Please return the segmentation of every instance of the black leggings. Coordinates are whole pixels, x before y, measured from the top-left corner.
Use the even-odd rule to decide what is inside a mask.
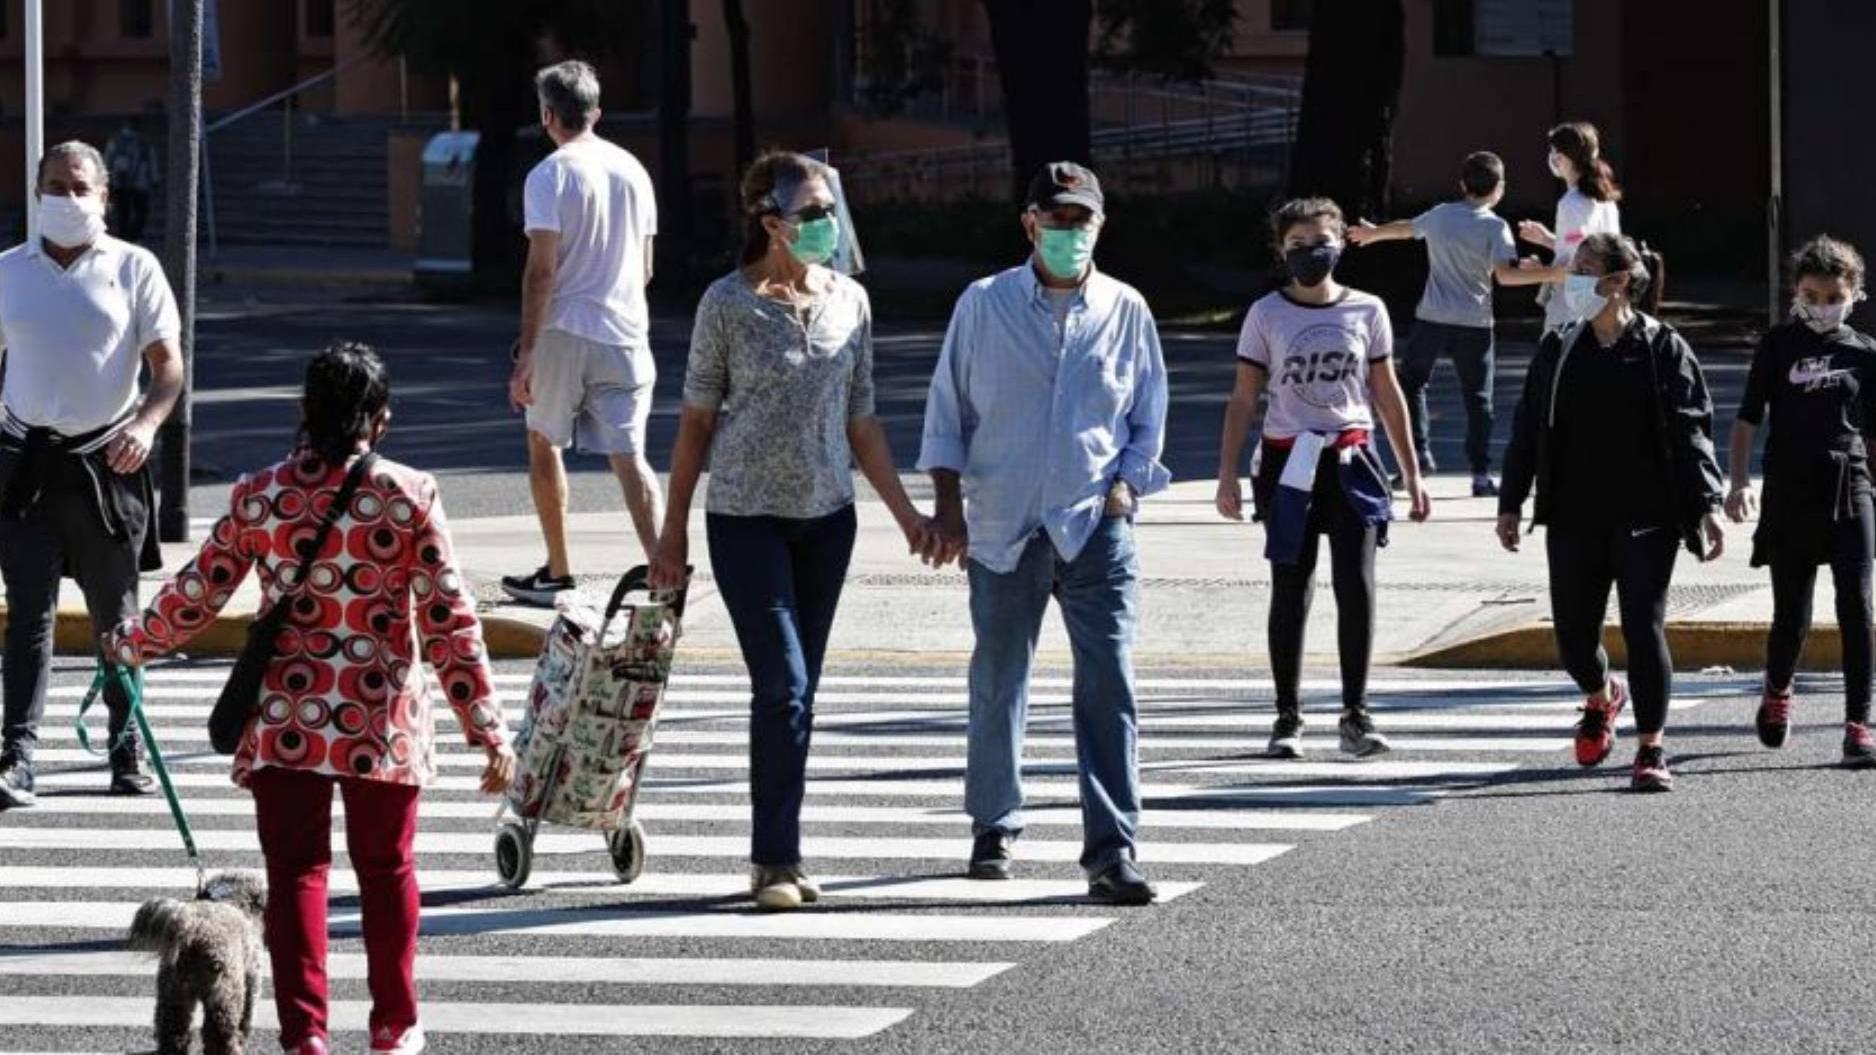
[[[1836,593],[1836,608],[1842,643],[1846,722],[1865,723],[1869,717],[1872,676],[1872,558],[1876,551],[1876,512],[1868,495],[1856,499],[1854,516],[1838,521],[1833,528],[1828,557]],[[1811,623],[1817,564],[1810,559],[1774,556],[1771,563],[1774,604],[1773,624],[1767,640],[1766,677],[1768,688],[1789,689]]]
[[[1326,452],[1312,493],[1311,526],[1296,564],[1272,563],[1272,594],[1268,625],[1268,645],[1278,708],[1293,709],[1300,706],[1300,681],[1306,626],[1313,599],[1321,533],[1328,535],[1338,627],[1338,644],[1344,708],[1364,707],[1374,636],[1375,557],[1382,526],[1364,525],[1349,504],[1336,475],[1337,453]],[[1277,467],[1266,466],[1268,491],[1273,493]]]
[[[1666,598],[1680,541],[1676,528],[1665,526],[1637,534],[1626,526],[1582,527],[1564,525],[1548,528],[1546,538],[1554,629],[1562,664],[1581,690],[1590,695],[1602,691],[1608,683],[1609,660],[1601,641],[1611,585],[1616,588],[1636,725],[1641,734],[1657,733],[1665,727],[1673,668],[1665,633]]]

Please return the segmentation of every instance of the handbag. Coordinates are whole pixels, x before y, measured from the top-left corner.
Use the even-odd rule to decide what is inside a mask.
[[[230,755],[236,751],[259,701],[265,675],[275,655],[277,640],[291,613],[293,596],[285,592],[272,606],[257,616],[249,626],[245,643],[211,712],[208,722],[211,746],[219,754]],[[338,519],[345,513],[378,456],[368,452],[357,460],[321,522],[309,548],[301,559],[294,592],[302,588],[313,561],[324,547]]]

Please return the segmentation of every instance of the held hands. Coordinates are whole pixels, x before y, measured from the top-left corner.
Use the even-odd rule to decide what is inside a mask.
[[[1357,247],[1364,246],[1375,240],[1376,225],[1364,219],[1346,230],[1346,237],[1349,244]]]
[[[961,566],[969,547],[968,531],[964,521],[962,508],[954,509],[940,509],[936,515],[926,521],[928,525],[919,554],[922,562],[933,568],[942,568],[954,562]]]
[[[133,474],[143,468],[149,456],[156,434],[156,426],[138,419],[123,429],[109,441],[105,449],[108,464],[113,471],[121,475]]]
[[[1750,485],[1733,488],[1725,501],[1725,513],[1734,524],[1744,523],[1758,514],[1758,503],[1756,494]]]
[[[1495,529],[1499,542],[1507,551],[1515,553],[1520,550],[1520,533],[1521,517],[1518,513],[1500,514],[1497,519]]]
[[[486,795],[498,795],[506,792],[515,777],[517,766],[517,758],[512,748],[507,743],[485,747],[487,763],[480,782],[480,790]]]

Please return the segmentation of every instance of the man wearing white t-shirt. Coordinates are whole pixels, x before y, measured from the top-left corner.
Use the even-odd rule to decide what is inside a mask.
[[[52,147],[38,164],[41,239],[0,254],[0,555],[7,605],[4,671],[4,742],[0,746],[0,809],[34,805],[33,753],[47,697],[60,578],[73,577],[80,587],[97,637],[138,611],[138,572],[158,564],[151,524],[155,504],[146,462],[158,427],[171,411],[183,384],[177,307],[160,265],[148,251],[104,234],[108,173],[97,150],[78,141]],[[147,794],[151,781],[142,773],[126,695],[114,684],[105,691],[111,737],[111,792],[118,794]],[[151,378],[148,392],[139,394],[139,370],[147,362]]]
[[[523,602],[551,607],[557,594],[574,586],[566,543],[567,481],[561,452],[568,446],[606,455],[622,486],[635,531],[646,554],[655,551],[661,503],[658,481],[643,453],[656,369],[651,351],[645,287],[651,276],[657,210],[650,175],[631,153],[595,135],[600,86],[592,66],[569,60],[541,70],[535,77],[544,128],[558,148],[530,172],[524,188],[524,226],[530,243],[523,283],[522,323],[509,395],[517,410],[525,407],[530,457],[530,483],[547,550],[547,563],[531,574],[503,578],[505,591]]]

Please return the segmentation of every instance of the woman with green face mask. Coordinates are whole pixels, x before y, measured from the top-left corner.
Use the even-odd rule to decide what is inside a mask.
[[[756,159],[741,184],[746,239],[739,268],[710,285],[697,309],[670,481],[670,499],[650,577],[655,588],[682,583],[690,557],[687,530],[692,498],[707,458],[711,471],[705,522],[710,562],[747,665],[751,688],[752,891],[762,908],[785,911],[819,899],[820,890],[802,868],[799,823],[816,685],[856,535],[852,468],[857,462],[916,552],[923,548],[928,526],[905,494],[874,407],[870,303],[861,285],[825,265],[841,247],[838,213],[827,167],[799,154],[777,152]]]

